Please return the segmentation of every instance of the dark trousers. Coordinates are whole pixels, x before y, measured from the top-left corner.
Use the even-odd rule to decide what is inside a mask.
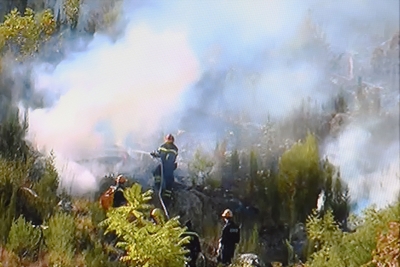
[[[218,258],[218,262],[222,263],[223,264],[231,264],[232,262],[233,256],[234,258],[235,246],[233,245],[222,245],[221,250],[221,252]]]
[[[166,190],[171,191],[174,183],[174,175],[175,165],[171,164],[165,164],[163,170],[163,176],[161,179],[161,169],[162,167],[160,163],[153,172],[153,176],[155,177],[155,186],[158,190],[160,187],[164,190]]]
[[[192,267],[196,267],[196,262],[198,257],[198,253],[190,253],[187,255],[185,256],[189,258],[189,262],[188,260],[187,266]]]

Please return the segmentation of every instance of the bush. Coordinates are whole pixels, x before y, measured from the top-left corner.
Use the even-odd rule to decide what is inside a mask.
[[[323,176],[320,169],[319,160],[320,160],[317,141],[315,137],[309,134],[303,143],[299,142],[295,144],[287,151],[282,156],[279,163],[279,179],[278,183],[280,196],[283,203],[283,210],[284,220],[289,222],[293,226],[296,221],[304,222],[307,215],[311,213],[312,209],[315,207],[320,188],[323,184]]]
[[[34,227],[22,217],[20,217],[14,221],[11,227],[9,234],[8,241],[6,247],[8,250],[13,252],[21,258],[25,257],[32,258],[39,243],[41,236],[40,231]]]
[[[214,163],[207,156],[202,154],[200,150],[198,149],[195,153],[192,162],[188,164],[191,180],[193,185],[200,184],[204,184],[206,183],[212,179],[210,175],[211,172],[214,165]]]
[[[38,181],[33,184],[33,189],[38,195],[37,206],[42,217],[46,220],[53,214],[54,210],[57,205],[58,201],[57,192],[59,185],[59,177],[56,169],[54,163],[54,157],[52,153],[51,156],[45,159],[45,168],[43,174]]]
[[[241,240],[238,246],[237,252],[240,253],[253,253],[257,255],[261,252],[261,249],[259,237],[259,227],[256,223],[251,230],[243,231],[242,232],[241,236]]]
[[[383,260],[380,256],[381,247],[386,241],[375,238],[381,233],[395,230],[389,228],[390,222],[396,222],[400,216],[400,203],[397,204],[383,210],[378,211],[373,208],[366,209],[362,218],[355,218],[360,222],[356,231],[351,233],[344,233],[340,231],[332,216],[332,212],[328,212],[323,218],[319,218],[315,212],[308,220],[307,229],[310,241],[312,241],[314,251],[308,259],[306,266],[311,267],[317,266],[320,267],[347,266],[352,267],[361,266],[365,267],[370,266],[373,261],[373,255],[376,262]],[[388,255],[389,247],[385,247],[387,259],[392,259]],[[396,251],[395,245],[392,249]]]
[[[377,245],[373,252],[373,260],[371,261],[371,265],[384,266],[391,266],[398,267],[400,264],[400,223],[393,221],[389,223],[387,229],[380,231],[377,240]]]
[[[107,218],[101,224],[106,226],[106,233],[114,232],[119,239],[116,246],[123,249],[127,253],[120,259],[131,266],[140,267],[140,266],[179,267],[183,266],[185,261],[185,251],[182,246],[189,240],[181,237],[185,229],[181,227],[177,217],[171,219],[163,223],[157,224],[153,224],[146,215],[150,213],[151,206],[146,203],[151,199],[152,190],[142,193],[140,184],[134,184],[131,188],[127,188],[124,193],[129,205],[110,210],[107,214]]]
[[[62,266],[72,266],[73,260],[75,253],[75,238],[76,228],[74,219],[71,215],[64,213],[56,213],[50,218],[48,223],[49,227],[45,232],[45,241],[49,251],[49,259],[50,263]]]
[[[12,10],[5,18],[4,22],[0,26],[0,52],[10,51],[14,54],[18,55],[18,59],[21,56],[33,55],[33,53],[37,52],[41,43],[49,38],[54,33],[56,24],[53,16],[50,10],[43,11],[36,14],[33,10],[28,8],[22,16],[17,9]]]
[[[18,161],[20,160],[26,162],[31,155],[31,152],[25,140],[25,138],[28,128],[28,124],[25,116],[24,120],[21,123],[19,111],[14,109],[15,108],[11,108],[6,111],[7,115],[3,121],[1,121],[0,130],[0,157],[4,158],[11,161]]]

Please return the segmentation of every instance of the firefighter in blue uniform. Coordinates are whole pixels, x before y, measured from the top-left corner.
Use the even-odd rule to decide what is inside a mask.
[[[157,150],[150,153],[153,157],[161,158],[162,164],[159,164],[153,173],[155,181],[155,185],[156,189],[162,188],[163,192],[163,196],[171,200],[172,194],[172,189],[174,182],[174,171],[177,167],[176,159],[178,155],[178,149],[174,142],[175,140],[173,134],[169,134],[165,137],[165,141]],[[161,170],[163,174],[163,178],[161,182]]]
[[[232,259],[233,259],[236,247],[240,240],[240,228],[233,220],[233,214],[231,210],[227,209],[223,212],[222,217],[225,222],[225,224],[222,230],[222,234],[219,242],[218,255],[217,260],[224,265],[228,265],[232,263]]]

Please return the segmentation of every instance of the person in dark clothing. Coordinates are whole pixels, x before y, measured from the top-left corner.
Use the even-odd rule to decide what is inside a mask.
[[[165,138],[165,142],[155,151],[150,154],[154,157],[161,158],[162,163],[158,165],[156,169],[154,170],[153,175],[155,179],[155,188],[158,189],[161,187],[163,191],[163,196],[168,197],[166,198],[171,198],[172,192],[172,187],[174,183],[174,171],[177,167],[176,159],[178,155],[178,149],[174,142],[175,141],[173,135],[169,134]],[[162,183],[161,182],[161,176],[163,176]]]
[[[196,262],[198,257],[201,252],[200,238],[199,237],[197,233],[193,231],[192,225],[190,220],[185,223],[185,225],[187,228],[186,232],[181,236],[184,237],[191,237],[190,242],[190,243],[184,245],[185,248],[190,251],[186,254],[186,256],[189,260],[187,266],[192,267],[196,267]]]
[[[233,220],[233,214],[231,210],[227,209],[223,212],[222,216],[225,222],[219,242],[219,245],[217,261],[225,265],[231,264],[233,259],[236,247],[240,240],[240,228]]]
[[[113,186],[114,191],[113,202],[113,207],[120,207],[126,204],[127,202],[123,192],[125,188],[125,182],[127,181],[126,178],[121,175],[119,175],[116,179],[116,184],[117,185]]]

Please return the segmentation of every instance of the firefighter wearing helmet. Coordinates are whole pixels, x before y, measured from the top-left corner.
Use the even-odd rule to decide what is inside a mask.
[[[224,228],[223,226],[222,231],[221,237],[219,241],[218,255],[217,259],[219,263],[226,264],[231,264],[235,252],[236,246],[240,240],[240,228],[233,220],[233,214],[230,209],[226,209],[221,216],[225,222]]]
[[[177,167],[176,159],[178,155],[178,149],[174,142],[175,140],[173,134],[167,134],[164,139],[165,142],[154,152],[150,153],[153,157],[161,158],[162,164],[159,164],[155,170],[154,170],[153,174],[155,181],[155,188],[158,189],[161,187],[163,191],[163,196],[170,200],[172,193],[172,187],[174,183],[174,171]],[[163,174],[163,182],[161,186],[161,174]]]
[[[123,192],[125,188],[125,184],[127,181],[127,179],[122,175],[118,175],[115,179],[115,186],[113,186],[114,192],[113,203],[113,207],[119,207],[125,205],[127,202]]]

